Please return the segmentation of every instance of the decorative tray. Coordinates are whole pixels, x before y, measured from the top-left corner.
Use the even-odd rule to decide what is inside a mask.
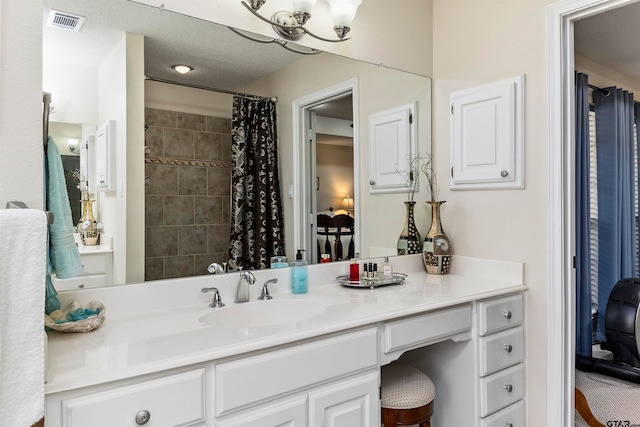
[[[368,288],[373,289],[381,286],[401,284],[404,282],[407,275],[403,273],[393,273],[392,276],[376,278],[364,278],[358,281],[352,281],[349,279],[349,275],[343,275],[336,278],[340,285],[347,287],[358,288]]]

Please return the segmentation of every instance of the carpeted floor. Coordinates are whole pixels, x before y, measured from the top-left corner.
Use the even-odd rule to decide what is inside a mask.
[[[575,370],[575,386],[583,392],[594,416],[606,426],[627,427],[640,426],[640,384],[628,382],[593,372],[583,372]],[[576,411],[575,418],[575,426],[584,427],[589,427]]]

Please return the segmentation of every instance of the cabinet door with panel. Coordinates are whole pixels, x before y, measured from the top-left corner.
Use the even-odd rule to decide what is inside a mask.
[[[379,375],[377,369],[360,375],[332,383],[327,386],[316,389],[309,393],[309,427],[322,427],[326,426],[339,427],[367,427],[380,425],[379,394]]]

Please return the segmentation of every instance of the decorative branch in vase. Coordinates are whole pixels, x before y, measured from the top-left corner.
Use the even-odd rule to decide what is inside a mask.
[[[414,213],[415,200],[414,199],[418,181],[418,175],[420,168],[420,157],[409,157],[408,170],[403,171],[395,169],[403,178],[406,184],[407,194],[407,201],[404,202],[406,209],[405,225],[399,237],[397,244],[397,255],[417,254],[420,253],[421,243],[421,237],[415,224]]]
[[[441,220],[440,207],[445,201],[438,201],[439,191],[439,187],[437,183],[437,174],[433,167],[432,157],[429,155],[424,155],[420,168],[426,177],[428,184],[428,190],[430,194],[430,201],[426,201],[431,205],[432,217],[431,226],[425,237],[423,245],[423,262],[428,273],[433,274],[448,274],[451,263],[451,243],[442,226]]]

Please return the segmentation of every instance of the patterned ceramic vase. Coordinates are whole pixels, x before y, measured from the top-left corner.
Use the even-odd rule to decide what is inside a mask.
[[[409,202],[404,202],[406,207],[406,218],[404,228],[398,239],[397,246],[397,251],[398,255],[416,254],[420,253],[421,237],[414,222],[414,208],[415,204],[414,200]]]
[[[445,201],[434,202],[429,200],[432,210],[432,219],[431,226],[425,238],[423,246],[423,259],[427,272],[431,274],[447,274],[449,270],[451,261],[451,244],[441,224],[440,207]]]

